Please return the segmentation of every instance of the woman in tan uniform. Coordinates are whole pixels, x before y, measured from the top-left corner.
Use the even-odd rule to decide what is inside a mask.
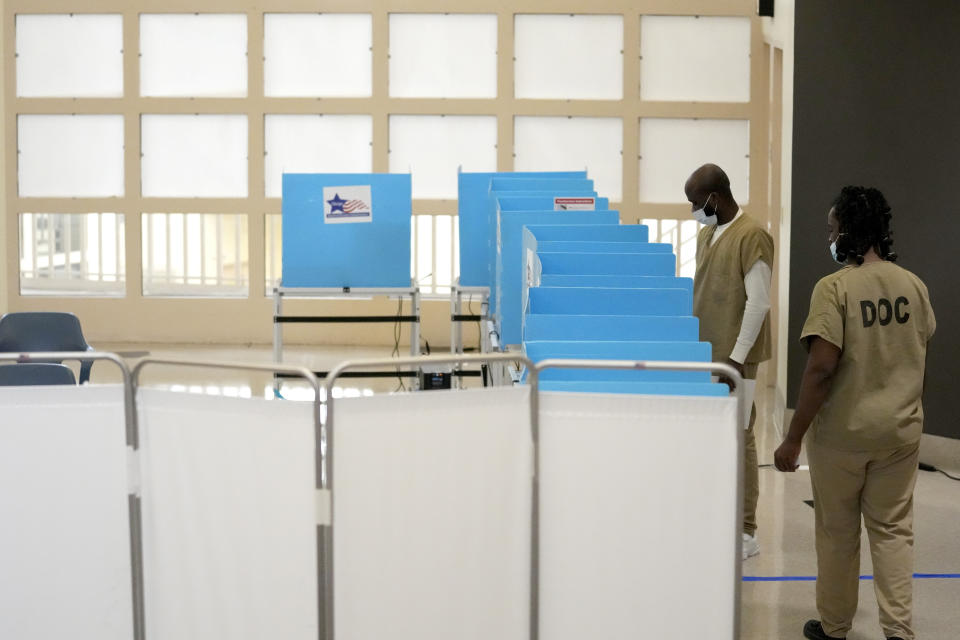
[[[830,251],[843,268],[817,282],[801,337],[809,353],[790,430],[774,456],[779,471],[795,471],[804,435],[810,429],[806,442],[814,500],[818,573],[816,597],[820,620],[808,620],[802,633],[811,640],[843,639],[851,628],[858,601],[861,515],[869,537],[881,626],[887,639],[912,640],[913,498],[923,420],[922,396],[927,343],[936,326],[926,286],[917,276],[893,263],[897,257],[891,250],[890,207],[877,189],[847,186],[841,191],[828,215]]]

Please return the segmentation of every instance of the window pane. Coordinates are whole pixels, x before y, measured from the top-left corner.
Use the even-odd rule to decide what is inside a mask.
[[[143,264],[143,293],[148,296],[204,296],[243,297],[248,294],[249,272],[247,218],[241,214],[152,213],[142,215]]]
[[[390,96],[395,97],[448,98],[494,98],[497,94],[497,15],[447,14],[390,14],[390,41],[389,78]]]
[[[674,203],[687,203],[682,186],[694,170],[705,163],[716,163],[728,174],[735,199],[741,204],[747,204],[749,192],[749,121],[743,120],[643,118],[640,122],[639,198],[641,202]]]
[[[124,220],[123,215],[112,213],[51,214],[47,213],[24,213],[19,215],[20,229],[20,290],[22,295],[50,295],[123,296],[125,292],[125,249]]]
[[[641,96],[643,100],[682,101],[746,102],[750,100],[750,70],[751,24],[748,17],[642,16],[641,21],[641,53],[640,80]]]
[[[372,117],[364,115],[312,115],[265,115],[265,140],[266,152],[265,165],[266,197],[282,197],[282,173],[370,173],[372,169]]]
[[[457,232],[457,216],[445,215],[415,214],[412,220],[412,267],[414,278],[421,290],[422,295],[430,297],[442,297],[449,296],[451,285],[459,275],[459,268],[456,247],[458,241]]]
[[[124,158],[123,154],[124,122],[122,115],[19,115],[17,136],[18,154],[18,191],[20,197],[107,197],[124,195]]]
[[[515,21],[516,36],[515,71],[515,93],[517,98],[544,99],[593,99],[620,100],[623,96],[623,44],[624,32],[623,17],[619,15],[517,15]]]
[[[412,190],[414,199],[455,199],[457,195],[457,179],[458,167],[465,171],[495,171],[497,162],[497,122],[494,116],[405,116],[396,115],[389,118],[389,170],[394,173],[412,172]]]
[[[122,16],[81,14],[59,15],[22,15],[16,15],[16,63],[17,95],[21,97],[119,97],[123,95],[123,67]]]
[[[623,124],[620,118],[565,117],[516,117],[515,122],[515,170],[520,171],[566,171],[587,169],[589,177],[594,180],[599,195],[615,201],[620,201],[622,190],[622,166]]]
[[[246,115],[145,115],[141,116],[142,130],[142,189],[144,197],[246,197],[248,190],[247,178],[248,164],[248,129]]]
[[[141,95],[155,97],[245,97],[247,93],[247,29],[246,16],[242,14],[145,14],[140,16],[140,69]]]
[[[277,14],[265,14],[264,23],[264,51],[265,95],[269,97],[367,97],[372,95],[372,17],[368,14]]]

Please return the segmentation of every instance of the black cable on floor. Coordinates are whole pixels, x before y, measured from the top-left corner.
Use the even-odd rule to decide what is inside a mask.
[[[937,472],[942,474],[951,480],[960,482],[960,477],[956,477],[932,465],[920,462],[918,466],[920,470],[930,472]]]

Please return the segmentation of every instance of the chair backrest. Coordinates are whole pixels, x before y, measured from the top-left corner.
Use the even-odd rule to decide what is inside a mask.
[[[74,314],[63,312],[17,312],[5,314],[0,318],[0,352],[57,351],[87,351],[89,346],[83,336],[79,320]]]
[[[83,335],[79,320],[74,314],[65,312],[15,312],[3,315],[0,319],[0,352],[75,352],[91,350]],[[79,379],[81,384],[89,379],[92,361],[82,361]]]
[[[71,369],[62,364],[48,363],[17,363],[0,365],[0,386],[64,385],[76,385],[76,379]]]

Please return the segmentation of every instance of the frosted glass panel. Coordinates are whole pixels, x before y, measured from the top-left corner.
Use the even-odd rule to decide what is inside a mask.
[[[248,192],[247,179],[248,128],[246,115],[145,115],[141,117],[142,135],[142,188],[144,197],[246,197]]]
[[[265,120],[265,135],[266,153],[265,164],[267,197],[280,197],[282,193],[282,173],[368,173],[372,171],[372,116],[362,115],[266,115]]]
[[[640,119],[640,133],[639,198],[641,202],[672,203],[687,203],[683,188],[689,175],[702,164],[711,163],[719,165],[729,176],[734,197],[741,204],[748,202],[749,186],[749,122],[744,120],[676,119]]]
[[[742,17],[643,16],[641,20],[641,98],[645,100],[735,102],[746,102],[750,100],[750,59],[751,27],[750,18]]]
[[[619,202],[622,194],[622,148],[623,124],[620,118],[564,117],[516,117],[515,122],[515,171],[528,171],[568,170],[586,168],[600,195]]]
[[[18,120],[18,189],[20,197],[103,197],[124,195],[123,115],[19,115]]]
[[[119,97],[123,95],[123,66],[122,16],[118,15],[16,15],[16,63],[17,95],[24,97]]]
[[[448,199],[457,197],[457,173],[458,165],[464,171],[477,172],[496,171],[497,120],[492,116],[391,116],[389,124],[390,156],[389,168],[391,172],[398,173],[412,172],[413,197],[421,199]]]
[[[279,97],[367,97],[372,95],[372,17],[368,14],[278,14],[264,15],[265,95]]]
[[[155,15],[145,14],[140,17],[140,50],[141,96],[154,96],[246,97],[247,93],[247,31],[246,16],[241,14],[173,14]]]
[[[623,17],[618,15],[517,15],[515,22],[515,92],[517,98],[546,99],[601,99],[618,100],[623,98]]]
[[[495,98],[497,94],[497,15],[443,14],[390,14],[390,96],[399,97]]]

